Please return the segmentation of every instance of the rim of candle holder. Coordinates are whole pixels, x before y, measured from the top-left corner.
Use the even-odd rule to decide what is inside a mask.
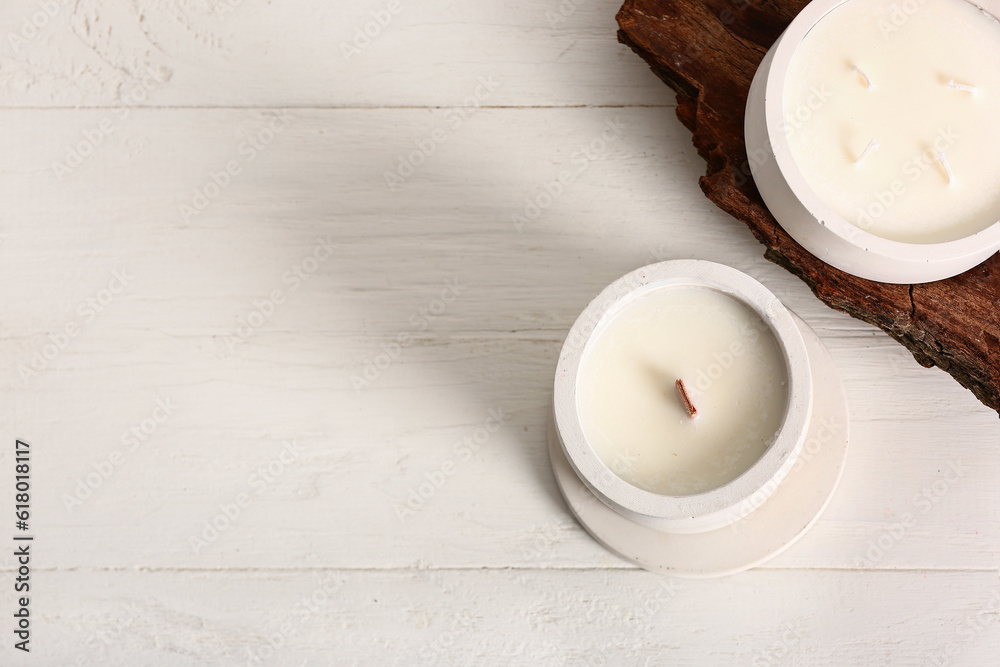
[[[668,532],[702,532],[730,524],[744,517],[762,504],[773,492],[791,469],[802,446],[809,423],[813,399],[810,362],[802,335],[791,314],[777,298],[758,281],[731,267],[703,260],[673,260],[646,266],[623,276],[604,289],[583,311],[570,330],[560,354],[554,383],[554,416],[563,450],[576,474],[594,494],[615,511],[639,523]],[[686,287],[713,289],[743,303],[761,318],[775,337],[788,373],[786,410],[774,440],[757,461],[735,479],[711,491],[683,496],[662,495],[634,486],[613,472],[594,451],[584,432],[579,412],[577,383],[581,362],[590,342],[627,305],[655,290]]]
[[[767,53],[758,68],[751,85],[745,114],[745,135],[749,167],[762,198],[772,214],[786,232],[812,254],[834,267],[860,277],[881,282],[902,284],[921,283],[948,278],[974,267],[1000,250],[1000,220],[975,233],[953,240],[930,243],[912,243],[885,238],[854,225],[822,200],[809,185],[793,157],[785,129],[783,101],[786,81],[792,59],[801,42],[818,21],[841,5],[855,0],[812,0],[793,20]],[[1000,0],[965,1],[997,19],[1000,14]]]
[[[845,466],[849,445],[849,411],[843,385],[833,360],[816,333],[793,312],[793,316],[802,333],[811,361],[814,396],[812,416],[804,445],[787,477],[760,508],[739,521],[716,530],[685,534],[657,530],[630,520],[600,501],[578,477],[566,459],[553,418],[549,424],[548,447],[556,483],[570,510],[583,528],[608,549],[648,570],[686,578],[704,578],[728,575],[758,566],[789,548],[815,524],[833,497]]]

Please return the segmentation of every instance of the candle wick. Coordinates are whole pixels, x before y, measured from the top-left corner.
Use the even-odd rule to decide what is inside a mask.
[[[951,184],[954,179],[952,171],[945,155],[943,152],[938,152],[935,156],[936,159],[940,164],[943,170],[949,184]]]
[[[880,146],[880,145],[877,141],[873,139],[868,144],[862,153],[858,156],[854,162],[856,165],[863,161],[866,157]]]
[[[977,94],[977,89],[975,86],[959,83],[954,80],[955,79],[950,79],[945,86],[948,88],[967,92],[973,95]]]
[[[687,391],[684,383],[682,379],[677,379],[675,383],[676,388],[684,407],[688,413],[690,418],[696,417],[698,411],[694,405]]]
[[[852,70],[858,73],[864,79],[868,89],[873,90],[877,88],[876,84],[872,80],[860,67],[855,64],[852,66]]]

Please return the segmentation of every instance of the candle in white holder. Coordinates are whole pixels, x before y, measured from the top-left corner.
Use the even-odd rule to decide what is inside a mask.
[[[762,199],[787,233],[821,260],[857,276],[891,283],[919,283],[947,278],[976,266],[1000,249],[1000,41],[1000,0],[980,0],[977,6],[963,0],[811,0],[770,49],[753,79],[746,106],[745,133],[749,164]]]
[[[784,111],[792,156],[812,190],[846,220],[880,237],[912,243],[934,243],[959,239],[984,230],[1000,218],[1000,22],[965,0],[919,0],[906,5],[894,0],[850,0],[832,10],[807,33],[793,55],[785,85]]]
[[[847,450],[848,410],[839,376],[820,339],[761,284],[735,269],[704,261],[676,260],[639,268],[609,285],[583,311],[570,330],[556,367],[549,449],[556,481],[571,511],[600,543],[645,568],[683,576],[719,576],[752,567],[785,550],[816,521],[838,484]]]
[[[579,411],[586,437],[605,465],[632,485],[654,493],[677,496],[703,493],[723,486],[749,469],[772,443],[784,417],[787,404],[787,370],[778,343],[767,325],[746,305],[716,290],[693,287],[667,287],[649,292],[626,306],[597,332],[582,360],[578,378]],[[697,413],[690,416],[675,383],[681,379]]]
[[[628,521],[676,534],[705,532],[738,521],[761,505],[790,471],[809,425],[812,396],[810,364],[802,336],[789,311],[758,282],[734,269],[709,262],[676,260],[638,269],[610,285],[587,307],[571,330],[561,354],[555,382],[554,415],[565,457],[594,495]],[[683,381],[685,391],[678,391],[677,380]]]

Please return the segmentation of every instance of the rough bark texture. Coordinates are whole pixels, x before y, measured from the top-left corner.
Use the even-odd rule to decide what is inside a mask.
[[[825,304],[879,327],[905,346],[922,366],[938,365],[995,411],[1000,409],[1000,254],[963,274],[947,280],[917,285],[893,285],[868,281],[842,272],[813,257],[784,232],[767,210],[753,182],[746,157],[743,130],[744,109],[751,80],[766,51],[808,0],[626,0],[617,16],[620,41],[636,51],[677,94],[679,120],[693,133],[695,146],[709,166],[699,184],[709,199],[728,213],[747,224],[757,239],[767,247],[765,257],[800,277]]]

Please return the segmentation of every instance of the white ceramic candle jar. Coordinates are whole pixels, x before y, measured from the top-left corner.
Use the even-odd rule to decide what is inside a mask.
[[[861,277],[889,283],[919,283],[946,278],[973,267],[1000,249],[1000,58],[999,0],[906,0],[812,0],[767,53],[753,80],[746,108],[745,130],[749,164],[762,198],[783,228],[812,254],[835,267]]]
[[[786,548],[816,519],[834,491],[847,451],[847,411],[839,379],[818,339],[760,283],[735,269],[707,261],[675,260],[643,267],[615,281],[587,306],[570,331],[559,357],[554,386],[554,416],[549,448],[558,484],[571,509],[592,534],[615,551],[645,567],[690,576],[710,576],[744,569]]]
[[[571,331],[559,360],[554,393],[555,418],[567,458],[580,477],[602,501],[626,516],[649,527],[677,532],[700,532],[738,521],[748,500],[773,490],[794,463],[808,427],[812,403],[810,366],[801,333],[782,304],[757,281],[729,267],[699,260],[660,263],[634,272],[613,283],[587,307]],[[697,413],[690,415],[676,382],[681,381]]]

